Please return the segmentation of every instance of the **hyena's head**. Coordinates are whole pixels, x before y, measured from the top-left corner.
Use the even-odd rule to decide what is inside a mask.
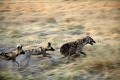
[[[89,36],[86,37],[86,42],[89,44],[93,45],[93,43],[97,43]]]
[[[48,42],[46,49],[46,51],[54,51],[56,50],[52,47],[50,42]]]

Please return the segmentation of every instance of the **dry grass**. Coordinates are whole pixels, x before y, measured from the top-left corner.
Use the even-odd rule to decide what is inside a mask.
[[[94,0],[53,0],[53,3],[49,0],[44,0],[47,2],[42,2],[43,0],[36,0],[36,2],[21,2],[22,4],[18,3],[14,1],[13,3],[4,1],[0,3],[0,25],[0,48],[7,44],[15,45],[19,43],[23,44],[24,45],[24,49],[32,48],[40,46],[45,46],[48,41],[52,42],[54,48],[55,46],[56,50],[57,51],[49,53],[54,57],[52,58],[44,58],[41,56],[37,56],[39,57],[33,56],[31,59],[29,66],[25,68],[22,65],[19,69],[13,66],[14,69],[6,70],[2,70],[1,68],[0,78],[4,80],[17,80],[17,78],[13,75],[17,74],[18,78],[18,80],[22,79],[27,80],[119,80],[120,78],[120,58],[119,60],[120,54],[120,36],[119,38],[120,31],[119,27],[120,23],[119,24],[120,19],[119,17],[120,9],[120,5],[119,0],[100,0],[102,1]],[[73,61],[71,61],[70,65],[65,63],[66,59],[61,59],[59,58],[63,56],[59,53],[59,49],[61,45],[67,42],[76,40],[76,39],[84,37],[84,36],[88,35],[92,36],[94,40],[95,38],[96,44],[92,46],[91,45],[87,45],[84,49],[88,56],[85,58],[78,58]],[[19,58],[18,56],[18,60],[19,62]],[[29,0],[24,0],[27,1]]]
[[[12,70],[6,69],[4,70],[2,70],[0,74],[0,79],[3,80],[22,80],[22,76],[17,72],[13,72]]]
[[[17,29],[13,28],[7,32],[7,36],[11,38],[18,37],[22,36],[21,35],[20,33],[22,33]]]
[[[74,62],[70,64],[66,65],[67,64],[61,64],[61,66],[60,67],[56,67],[56,68],[47,72],[42,75],[41,79],[48,79],[50,75],[51,76],[53,80],[60,80],[64,79],[65,80],[69,80],[67,79],[72,80],[77,79],[77,80],[81,79],[90,80],[92,79],[97,80],[99,78],[101,78],[103,80],[113,80],[111,79],[119,80],[120,66],[120,61],[119,57],[120,57],[119,53],[118,49],[119,51],[119,46],[116,45],[116,48],[115,46],[109,45],[112,47],[107,46],[107,48],[112,49],[114,50],[112,50],[108,50],[110,51],[106,52],[106,48],[102,49],[104,53],[100,54],[98,54],[98,52],[102,50],[98,47],[99,46],[101,45],[97,45],[98,48],[96,53],[89,51],[87,52],[89,53],[88,57],[79,59],[79,58]],[[113,51],[115,50],[117,52],[115,52]],[[91,48],[89,47],[88,47],[86,48]],[[95,55],[90,55],[93,54]],[[113,75],[115,76],[112,76]],[[115,49],[114,48],[115,47]]]

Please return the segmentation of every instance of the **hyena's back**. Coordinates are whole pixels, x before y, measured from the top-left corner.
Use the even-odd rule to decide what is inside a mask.
[[[63,44],[60,49],[60,53],[65,56],[68,56],[69,52],[70,54],[71,55],[75,54],[75,52],[77,47],[76,43],[72,42],[68,42],[70,43]]]

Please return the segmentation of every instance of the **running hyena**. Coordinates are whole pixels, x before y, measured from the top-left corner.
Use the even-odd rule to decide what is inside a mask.
[[[69,63],[70,56],[83,54],[83,55],[87,56],[85,55],[87,54],[82,51],[83,47],[87,44],[89,44],[93,45],[93,43],[97,43],[89,36],[86,37],[82,39],[79,39],[75,41],[66,43],[61,46],[60,51],[61,54],[65,56],[63,57],[68,57],[68,61]]]

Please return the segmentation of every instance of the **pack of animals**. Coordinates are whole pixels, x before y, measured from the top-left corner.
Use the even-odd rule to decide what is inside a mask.
[[[26,64],[27,65],[28,65],[31,55],[42,55],[44,57],[51,57],[49,58],[53,57],[47,52],[50,51],[55,51],[54,46],[53,48],[51,42],[48,42],[46,47],[43,47],[41,46],[37,48],[25,50],[22,49],[23,45],[20,44],[16,46],[16,50],[11,52],[1,52],[0,55],[0,60],[8,60],[9,62],[11,59],[13,63],[14,61],[19,67],[19,63],[16,61],[16,57],[22,54],[23,56],[24,54],[27,55],[28,60]],[[83,50],[83,47],[88,44],[94,45],[92,44],[96,43],[94,39],[89,36],[85,36],[87,37],[81,39],[77,39],[76,41],[69,42],[62,45],[61,44],[60,51],[61,55],[63,55],[62,59],[63,58],[67,58],[67,62],[69,63],[70,59],[70,57],[74,57],[74,58],[82,55],[86,56],[86,54]]]

